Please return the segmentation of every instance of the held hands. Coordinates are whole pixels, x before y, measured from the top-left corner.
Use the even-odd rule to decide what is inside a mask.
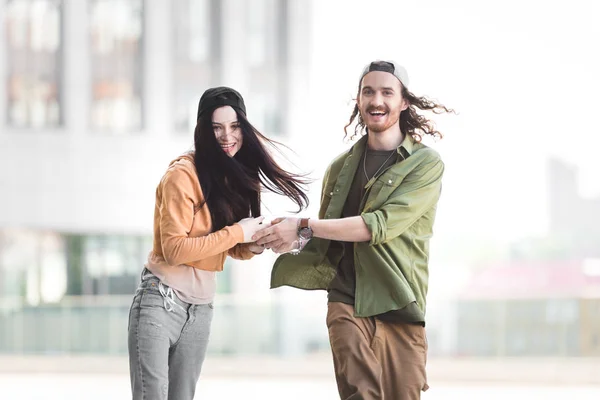
[[[244,232],[244,243],[250,243],[249,250],[256,254],[261,254],[266,247],[276,253],[286,253],[294,249],[298,248],[298,218],[277,218],[271,221],[271,226],[262,223],[265,217],[258,217],[256,218],[245,218],[237,222],[241,225]]]
[[[262,254],[265,248],[264,246],[258,245],[255,243],[251,243],[248,245],[248,249],[253,253],[257,255]]]
[[[252,238],[257,232],[266,226],[261,224],[265,217],[261,216],[256,218],[244,218],[237,223],[243,228],[244,238],[243,243],[247,243],[254,242]]]
[[[276,218],[271,222],[271,226],[257,231],[253,235],[251,241],[256,241],[256,245],[264,245],[264,247],[269,248],[276,253],[285,253],[298,247],[298,218]]]

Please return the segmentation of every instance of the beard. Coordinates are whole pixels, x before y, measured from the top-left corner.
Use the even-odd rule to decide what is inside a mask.
[[[374,108],[369,108],[365,111],[361,110],[360,112],[362,120],[365,126],[369,132],[378,133],[384,132],[396,124],[399,124],[400,111],[398,110],[391,111],[386,107],[381,107],[376,109]],[[378,118],[374,118],[370,113],[374,111],[382,111],[386,114],[383,116]]]

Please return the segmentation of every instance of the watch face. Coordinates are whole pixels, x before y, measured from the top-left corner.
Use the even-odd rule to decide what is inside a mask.
[[[312,238],[312,229],[310,228],[301,228],[299,232],[299,236],[307,240]]]

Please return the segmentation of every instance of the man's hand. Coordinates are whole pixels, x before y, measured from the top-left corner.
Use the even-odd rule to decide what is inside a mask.
[[[272,225],[257,232],[251,238],[259,245],[265,245],[266,248],[270,248],[276,253],[284,253],[296,248],[298,245],[298,233],[297,235],[298,218],[276,218],[271,223]]]

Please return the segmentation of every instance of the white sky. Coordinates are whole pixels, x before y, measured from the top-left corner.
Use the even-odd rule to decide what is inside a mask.
[[[446,171],[436,230],[438,234],[471,235],[508,242],[526,236],[545,233],[547,225],[547,188],[545,162],[550,155],[557,155],[580,168],[581,192],[587,196],[600,195],[600,183],[596,171],[600,171],[598,113],[600,85],[600,20],[597,6],[591,1],[511,1],[494,2],[437,0],[425,2],[382,0],[316,1],[313,12],[313,54],[311,70],[311,115],[316,151],[321,148],[320,158],[330,159],[342,148],[343,126],[349,117],[351,109],[350,99],[355,95],[359,74],[364,64],[375,59],[393,59],[406,67],[410,77],[410,90],[419,95],[425,94],[460,112],[458,116],[436,117],[437,125],[446,137],[436,145],[446,164]]]

